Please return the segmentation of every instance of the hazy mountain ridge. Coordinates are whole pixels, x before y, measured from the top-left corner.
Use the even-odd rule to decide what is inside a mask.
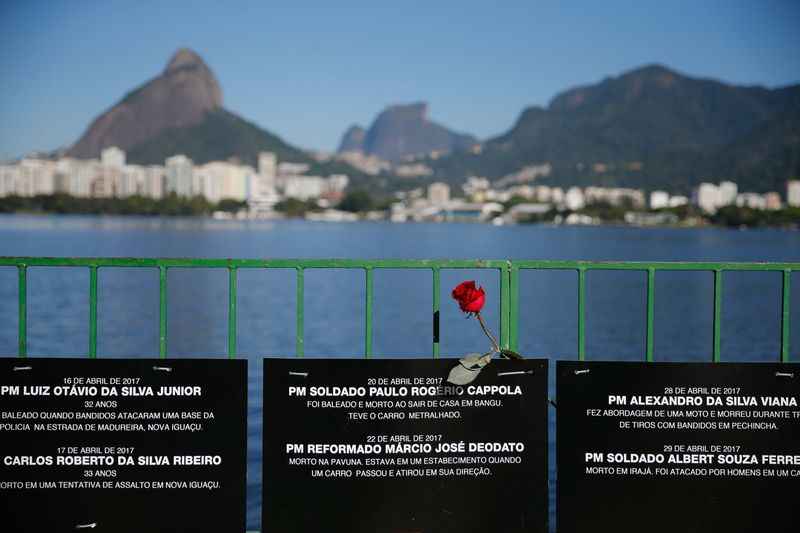
[[[366,131],[362,126],[355,124],[348,128],[342,137],[337,152],[363,151],[366,137]]]
[[[553,181],[567,183],[606,181],[638,187],[668,186],[674,181],[689,185],[705,179],[739,178],[756,190],[776,189],[779,181],[799,172],[796,154],[800,152],[800,141],[788,133],[797,130],[797,114],[800,107],[800,85],[771,90],[761,87],[740,87],[716,81],[688,77],[658,65],[651,65],[590,85],[570,89],[554,97],[547,108],[531,107],[525,109],[509,131],[484,143],[480,154],[454,154],[433,163],[440,178],[450,177],[458,181],[468,175],[475,174],[498,178],[530,164],[550,162],[555,168]],[[768,173],[761,167],[777,143],[789,151],[786,163]],[[769,142],[757,134],[760,128],[768,128],[773,137]],[[607,170],[593,174],[591,167],[601,163]],[[773,120],[783,125],[769,129]],[[738,163],[730,164],[733,155]]]
[[[258,152],[265,151],[275,152],[280,161],[311,162],[309,156],[304,152],[285,143],[278,137],[266,131],[225,109],[219,109],[207,112],[200,122],[191,126],[165,129],[155,136],[130,148],[127,160],[139,164],[163,164],[165,157],[179,153],[186,155],[197,164],[202,164],[212,161],[224,161],[235,157],[243,163],[256,165]]]
[[[423,102],[390,106],[380,112],[367,130],[358,125],[351,126],[344,134],[338,152],[351,151],[358,151],[368,155],[373,155],[385,160],[396,162],[409,158],[428,155],[433,152],[449,153],[468,149],[479,141],[472,135],[454,132],[428,118],[428,104]]]
[[[479,144],[473,136],[454,132],[428,118],[428,105],[423,102],[389,107],[382,111],[368,128],[352,125],[342,138],[339,151],[357,151],[397,163],[414,156],[437,155],[423,161],[435,170],[433,178],[458,183],[469,175],[482,175],[495,179],[516,172],[528,165],[549,162],[554,169],[547,182],[562,185],[602,184],[687,191],[699,181],[734,179],[744,188],[755,191],[782,190],[787,177],[800,175],[800,84],[776,89],[737,86],[713,80],[688,77],[660,65],[648,65],[596,83],[569,89],[555,96],[546,107],[527,107],[507,132]],[[212,71],[194,51],[178,49],[161,74],[125,95],[118,103],[96,118],[81,138],[65,154],[81,158],[97,157],[103,148],[114,145],[127,150],[130,163],[160,163],[173,154],[184,153],[198,163],[235,158],[253,165],[259,151],[274,151],[281,160],[312,163],[315,172],[344,172],[370,182],[367,176],[344,163],[315,163],[308,154],[224,108],[221,88]]]
[[[84,134],[68,151],[68,155],[81,158],[98,157],[102,149],[108,146],[116,146],[128,150],[167,129],[193,126],[201,122],[207,112],[222,108],[222,93],[220,85],[211,71],[196,53],[187,49],[180,49],[172,56],[163,73],[125,95],[120,101],[95,119]]]
[[[275,152],[279,160],[310,163],[312,171],[337,173],[346,172],[359,177],[359,173],[344,163],[317,163],[306,152],[287,143],[280,138],[224,108],[220,85],[213,73],[198,54],[188,49],[180,49],[174,54],[161,74],[126,94],[120,101],[95,119],[82,137],[67,151],[67,155],[80,158],[97,158],[104,147],[118,146],[127,152],[127,161],[137,164],[163,164],[166,158],[176,154],[185,154],[198,164],[219,160],[237,159],[243,163],[255,165],[259,151]]]

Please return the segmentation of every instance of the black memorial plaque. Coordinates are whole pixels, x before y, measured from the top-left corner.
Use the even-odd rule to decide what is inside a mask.
[[[0,530],[18,532],[67,532],[82,531],[126,533],[191,531],[196,532],[241,532],[245,530],[246,424],[246,361],[217,359],[170,360],[148,359],[107,359],[0,358]]]
[[[392,533],[547,532],[547,360],[492,361],[472,384],[455,387],[445,381],[456,360],[264,360],[263,533],[300,533],[347,532]]]
[[[582,533],[594,531],[672,533],[747,533],[757,531],[776,533],[800,531],[800,507],[796,503],[800,480],[800,379],[797,366],[782,364],[721,364],[590,362],[557,362],[557,524],[559,533]]]

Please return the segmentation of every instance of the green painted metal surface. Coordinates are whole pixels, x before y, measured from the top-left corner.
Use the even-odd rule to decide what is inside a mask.
[[[655,269],[650,267],[647,271],[647,300],[646,323],[646,359],[649,363],[654,361],[654,322],[655,300]]]
[[[790,314],[791,292],[791,283],[792,269],[784,269],[782,279],[782,295],[781,318],[781,362],[788,362],[790,359],[790,353],[789,349],[790,341]]]
[[[21,357],[27,357],[27,267],[23,262],[18,265],[18,355]]]
[[[97,294],[98,268],[95,266],[90,266],[89,269],[90,273],[89,320],[90,335],[89,344],[89,358],[96,358],[97,352]]]
[[[167,293],[167,267],[162,265],[158,267],[159,269],[159,356],[162,358],[166,358],[167,350],[167,312],[168,308]]]
[[[714,270],[714,295],[713,328],[713,353],[712,358],[713,362],[720,362],[721,358],[721,334],[722,312],[722,284],[723,278],[721,269]]]
[[[441,306],[441,271],[451,269],[481,269],[498,271],[499,275],[500,343],[503,348],[519,350],[520,276],[522,270],[560,270],[576,272],[578,277],[577,316],[578,340],[576,350],[578,359],[586,360],[586,302],[587,276],[590,271],[603,270],[641,271],[647,276],[645,350],[643,360],[654,361],[655,315],[655,279],[658,271],[705,271],[713,274],[713,321],[711,361],[721,362],[722,289],[723,273],[734,271],[779,272],[782,278],[780,349],[777,359],[786,362],[790,360],[791,277],[794,272],[800,271],[800,263],[726,262],[621,262],[509,260],[449,260],[269,259],[108,258],[4,257],[0,257],[0,266],[16,267],[18,272],[18,355],[25,358],[28,352],[27,287],[29,267],[87,268],[89,272],[89,334],[87,356],[97,357],[98,287],[99,270],[111,268],[150,268],[158,271],[159,287],[159,356],[166,359],[168,352],[168,273],[171,268],[212,268],[227,269],[229,278],[228,298],[227,352],[230,358],[237,357],[238,317],[238,273],[240,269],[294,269],[296,274],[296,356],[303,357],[305,350],[305,310],[304,291],[305,271],[311,269],[363,269],[365,286],[364,357],[373,356],[374,328],[374,278],[376,269],[422,269],[431,271],[433,285],[432,314],[433,328],[432,357],[440,356],[439,330],[439,314]]]
[[[238,272],[235,267],[229,267],[229,295],[228,318],[228,354],[229,358],[235,358],[237,351],[237,305],[238,307],[237,292]]]

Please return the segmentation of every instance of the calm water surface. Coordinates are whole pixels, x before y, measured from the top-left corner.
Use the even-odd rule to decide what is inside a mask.
[[[654,261],[800,261],[800,232],[777,230],[582,228],[535,226],[498,227],[466,224],[311,223],[302,221],[246,222],[197,219],[0,215],[0,255],[251,258],[384,258],[541,259]],[[261,476],[260,469],[262,355],[293,356],[295,343],[295,283],[293,270],[241,270],[239,276],[239,352],[250,360],[248,527],[258,528],[260,520]],[[101,269],[99,274],[98,351],[103,357],[152,356],[158,353],[158,273],[150,269]],[[29,272],[28,305],[29,353],[33,355],[85,355],[88,348],[88,270],[33,268]],[[168,276],[169,357],[220,356],[227,350],[227,271],[201,269],[173,269]],[[646,274],[639,272],[590,272],[587,278],[586,356],[591,359],[643,359]],[[305,351],[310,356],[347,357],[363,354],[364,314],[364,272],[313,270],[305,274]],[[723,284],[722,357],[726,360],[775,360],[779,352],[781,279],[779,273],[728,273]],[[375,273],[374,353],[386,357],[425,357],[431,354],[432,279],[429,271],[380,270]],[[707,361],[711,354],[712,278],[711,273],[659,273],[656,279],[655,359]],[[520,349],[528,357],[577,358],[577,275],[567,271],[526,271],[521,274]],[[499,278],[495,271],[450,271],[442,272],[441,353],[452,357],[483,349],[487,344],[475,322],[465,320],[447,294],[462,279],[476,279],[489,293],[485,316],[497,331]],[[17,347],[17,270],[0,266],[0,353],[14,355]],[[793,275],[792,308],[800,311],[800,275]],[[800,328],[792,328],[792,357],[800,357]]]

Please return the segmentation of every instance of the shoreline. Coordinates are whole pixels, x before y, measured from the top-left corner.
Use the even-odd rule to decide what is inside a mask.
[[[30,217],[36,219],[42,219],[59,217],[109,219],[139,219],[156,221],[183,220],[210,221],[222,224],[228,223],[271,222],[305,222],[317,224],[383,223],[389,225],[467,225],[503,227],[589,228],[640,229],[676,229],[683,230],[722,229],[734,231],[777,230],[792,232],[800,231],[800,222],[792,225],[746,225],[734,226],[710,223],[694,224],[628,224],[615,221],[600,221],[589,224],[571,224],[547,222],[523,222],[496,224],[490,222],[455,220],[394,222],[386,217],[382,219],[361,217],[353,220],[329,220],[286,216],[280,213],[267,217],[260,216],[254,217],[242,216],[219,217],[212,214],[182,214],[172,215],[162,214],[114,213],[63,213],[44,211],[23,211],[19,212],[0,212],[0,218]]]

